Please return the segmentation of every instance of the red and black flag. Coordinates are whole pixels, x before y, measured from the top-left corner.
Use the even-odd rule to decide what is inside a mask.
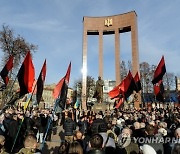
[[[61,91],[62,87],[64,83],[64,76],[58,83],[54,89],[53,92],[53,96],[56,100],[58,98]]]
[[[135,89],[136,91],[136,85],[133,77],[132,76],[131,72],[129,71],[128,75],[126,77],[121,83],[108,93],[110,98],[112,99],[115,98],[120,97],[118,96],[122,94],[127,101],[127,98],[132,94]]]
[[[137,72],[134,78],[135,83],[136,87],[135,91],[138,93],[141,89],[142,89],[140,80],[139,73]]]
[[[119,97],[117,104],[115,106],[116,109],[120,108],[120,107],[124,102],[124,97],[120,98]]]
[[[119,85],[115,87],[110,91],[109,92],[108,94],[111,99],[119,97],[120,94],[124,93],[124,88],[125,90],[124,85],[124,79]]]
[[[39,76],[37,82],[37,88],[36,97],[37,103],[38,105],[41,100],[42,95],[43,91],[44,85],[46,74],[46,60],[45,60],[42,68]]]
[[[125,86],[124,94],[126,100],[131,94],[132,94],[135,89],[136,91],[136,85],[133,77],[130,71],[129,72],[127,76],[124,80],[125,80],[124,83],[124,88]]]
[[[2,78],[6,86],[7,86],[9,79],[8,74],[11,69],[12,69],[13,65],[13,56],[10,56],[6,64],[0,73],[0,75]]]
[[[59,82],[56,86],[53,92],[53,94],[54,98],[58,99],[58,103],[61,108],[64,109],[66,104],[67,96],[69,82],[71,69],[71,61],[70,63],[67,70],[66,74]]]
[[[164,102],[164,96],[163,98],[164,94],[163,96],[164,92],[164,86],[162,80],[159,81],[159,82],[154,85],[154,93],[156,97],[156,101],[157,100],[161,102]]]
[[[115,87],[110,91],[109,92],[108,94],[111,99],[118,97],[120,92],[119,85]]]
[[[31,56],[30,52],[29,50],[26,56],[22,65],[21,66],[17,76],[18,78],[18,80],[20,88],[20,93],[19,97],[20,97],[26,94],[27,93],[28,93],[32,92],[32,88],[35,78],[35,71]]]
[[[163,77],[166,72],[166,68],[165,63],[164,56],[162,56],[161,60],[158,65],[154,73],[154,77],[152,81],[153,84],[155,84],[159,82],[161,80],[162,80]]]

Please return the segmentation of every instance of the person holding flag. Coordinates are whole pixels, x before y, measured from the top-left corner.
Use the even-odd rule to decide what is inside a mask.
[[[20,88],[19,97],[20,98],[25,95],[25,94],[30,93],[34,91],[33,89],[33,85],[35,78],[35,71],[31,56],[30,51],[28,51],[24,60],[21,66],[17,75],[18,80]],[[12,153],[15,147],[16,142],[24,120],[24,118],[23,117],[21,121],[15,137],[13,141],[13,145],[12,146],[11,151]],[[28,100],[25,105],[24,111],[26,111],[28,107],[32,97],[32,94],[31,96]]]
[[[65,109],[66,105],[67,94],[69,81],[70,79],[71,65],[71,61],[70,63],[67,70],[65,75],[58,83],[54,89],[53,94],[54,98],[56,99],[55,102],[53,111],[52,115],[53,117],[56,112],[57,114],[57,108],[64,109]],[[52,122],[52,118],[49,118],[48,123],[48,125],[46,131],[44,135],[43,142],[41,147],[41,151],[43,149],[44,145],[49,129]],[[61,112],[58,114],[61,115]],[[61,119],[61,116],[60,117]]]

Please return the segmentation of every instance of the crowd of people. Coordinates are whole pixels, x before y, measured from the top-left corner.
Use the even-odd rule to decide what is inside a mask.
[[[51,135],[53,127],[62,127],[63,131],[63,135],[60,135],[60,143],[58,153],[61,154],[107,154],[111,153],[118,154],[176,154],[180,154],[180,107],[168,108],[159,107],[135,109],[123,109],[125,108],[101,111],[96,112],[88,110],[86,111],[70,108],[63,111],[60,115],[55,115],[53,111],[48,109],[44,110],[36,109],[29,110],[24,113],[22,110],[13,108],[6,109],[5,112],[0,115],[0,153],[17,153],[21,154],[36,153],[42,153],[39,147],[45,141],[51,141]]]
[[[42,143],[43,141],[44,134],[47,134],[46,141],[50,141],[52,130],[53,125],[56,125],[53,123],[57,121],[57,116],[52,117],[52,111],[50,110],[42,110],[36,109],[28,110],[24,113],[22,108],[20,108],[16,109],[11,107],[7,109],[6,108],[5,112],[1,113],[0,118],[0,138],[5,138],[5,139],[2,143],[0,148],[2,152],[6,151],[8,153],[19,153],[17,152],[23,153],[21,152],[26,150],[20,150],[25,147],[29,147],[28,149],[31,151],[37,150],[38,152],[38,143]],[[46,132],[48,125],[49,124],[51,124],[49,128],[47,132],[47,133]],[[49,119],[53,119],[51,123],[49,123]],[[30,147],[33,147],[32,150]]]

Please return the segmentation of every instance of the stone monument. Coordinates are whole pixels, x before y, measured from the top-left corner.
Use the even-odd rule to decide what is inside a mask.
[[[115,67],[116,81],[116,85],[120,83],[121,79],[120,78],[120,34],[123,33],[131,31],[132,56],[132,72],[134,76],[136,72],[139,72],[139,60],[138,41],[137,20],[137,15],[135,11],[133,11],[126,13],[117,15],[100,17],[84,17],[83,20],[83,44],[82,65],[82,71],[83,69],[82,76],[82,108],[86,110],[86,94],[87,74],[87,49],[88,45],[87,40],[88,35],[99,35],[99,75],[103,80],[103,35],[114,35],[115,39]],[[139,107],[139,102],[138,102],[134,104],[138,109]]]

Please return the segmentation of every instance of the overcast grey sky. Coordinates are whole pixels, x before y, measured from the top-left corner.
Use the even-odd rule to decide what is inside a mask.
[[[46,82],[47,84],[56,83],[64,76],[70,61],[72,62],[72,68],[70,81],[70,85],[73,85],[74,81],[81,77],[82,57],[82,38],[83,24],[82,22],[83,16],[107,16],[125,13],[135,10],[138,16],[138,28],[139,50],[139,54],[140,62],[146,61],[147,63],[157,65],[164,54],[167,71],[172,72],[176,75],[180,75],[180,11],[179,13],[180,0],[169,1],[171,0],[30,0],[26,1],[20,0],[0,0],[0,25],[5,24],[10,26],[16,33],[22,36],[29,42],[38,45],[38,51],[34,56],[33,62],[36,69],[36,76],[37,78],[45,58],[47,59],[47,73]],[[108,35],[110,36],[104,36],[104,79],[115,79],[114,44],[114,36]],[[92,76],[97,80],[98,72],[98,36],[88,36],[88,75]],[[121,59],[126,61],[131,60],[131,42],[130,33],[125,33],[121,35]],[[2,53],[0,53],[1,59],[2,57]]]

